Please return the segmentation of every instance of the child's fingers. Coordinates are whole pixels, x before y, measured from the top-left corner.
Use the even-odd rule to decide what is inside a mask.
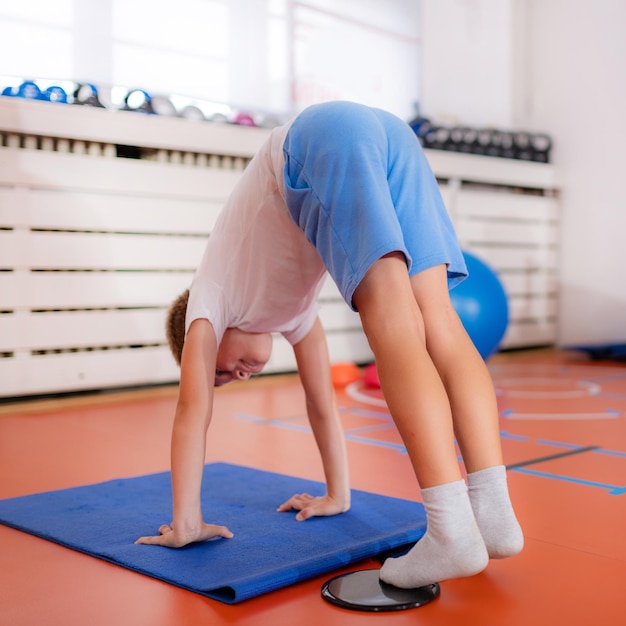
[[[276,512],[283,512],[295,509],[299,513],[295,516],[296,521],[303,521],[312,517],[321,516],[333,515],[339,512],[336,508],[335,504],[331,502],[325,497],[315,497],[308,494],[297,494],[279,507]]]
[[[234,534],[225,526],[209,524],[204,525],[204,532],[201,540],[210,539],[216,537],[220,537],[228,539],[234,537]]]
[[[282,504],[277,508],[277,512],[283,512],[288,511],[293,509],[300,510],[310,502],[313,500],[313,497],[308,494],[296,494],[288,500]]]
[[[150,536],[143,536],[136,540],[135,543],[136,544],[158,545],[158,537]]]
[[[183,546],[184,545],[177,541],[172,532],[153,536],[146,536],[142,537],[135,541],[135,544],[158,545],[175,548]]]
[[[303,521],[312,517],[319,516],[332,516],[346,511],[348,507],[340,507],[337,502],[326,496],[321,496],[315,497],[305,493],[295,495],[277,508],[277,512],[285,512],[294,509],[299,511],[295,518],[298,521]]]
[[[335,515],[338,510],[324,498],[312,498],[303,506],[301,508],[296,516],[296,521],[304,521],[312,517]]]
[[[296,516],[295,519],[297,521],[304,521],[312,517],[319,515],[314,506],[310,506],[308,507],[303,507]]]
[[[192,543],[199,542],[218,537],[229,539],[235,535],[225,526],[205,523],[199,531],[189,536],[181,536],[176,533],[172,525],[163,524],[159,529],[159,534],[155,536],[144,536],[135,541],[136,544],[159,545],[174,548],[179,548]]]

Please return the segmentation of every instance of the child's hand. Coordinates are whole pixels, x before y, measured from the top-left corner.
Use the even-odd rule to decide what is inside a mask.
[[[350,507],[349,503],[342,504],[328,495],[320,497],[316,497],[306,494],[297,494],[277,508],[277,512],[285,512],[294,509],[299,511],[295,519],[298,521],[303,521],[311,517],[318,516],[330,516],[342,513],[348,511]]]
[[[191,543],[203,541],[217,537],[228,538],[232,538],[233,534],[227,527],[210,524],[202,523],[202,525],[196,532],[184,534],[176,532],[172,525],[162,525],[159,529],[159,535],[155,536],[145,536],[138,539],[135,543],[140,544],[160,545],[165,547],[178,548],[182,547]]]

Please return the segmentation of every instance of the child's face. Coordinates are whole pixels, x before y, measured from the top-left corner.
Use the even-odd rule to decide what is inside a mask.
[[[227,328],[218,350],[216,365],[215,387],[220,386],[235,380],[248,380],[252,374],[259,373],[270,358],[272,345],[272,337],[270,333],[248,333],[235,328]]]

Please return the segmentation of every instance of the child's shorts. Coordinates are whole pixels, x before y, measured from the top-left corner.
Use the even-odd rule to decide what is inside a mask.
[[[409,276],[436,265],[446,264],[450,289],[468,275],[458,241],[435,180],[415,134],[407,124],[390,113],[350,102],[334,102],[311,106],[297,117],[288,131],[283,148],[285,159],[284,181],[286,202],[291,216],[318,251],[328,271],[338,286],[346,302],[354,309],[352,298],[354,291],[372,264],[387,253],[400,250],[406,257]]]

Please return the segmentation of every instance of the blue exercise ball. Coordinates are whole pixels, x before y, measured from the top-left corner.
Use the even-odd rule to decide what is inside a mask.
[[[467,251],[462,251],[470,275],[465,280],[455,287],[450,292],[452,303],[471,339],[482,357],[486,359],[497,350],[505,334],[509,322],[508,302],[506,294],[502,284],[494,270],[482,260]]]

